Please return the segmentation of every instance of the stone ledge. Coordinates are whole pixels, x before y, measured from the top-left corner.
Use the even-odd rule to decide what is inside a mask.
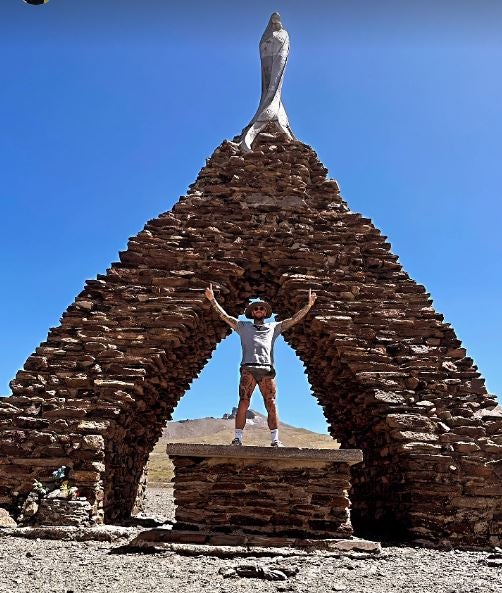
[[[126,527],[110,525],[103,525],[101,526],[88,527],[66,526],[50,526],[10,528],[0,529],[0,538],[5,537],[17,537],[29,539],[43,539],[73,541],[93,541],[112,542],[121,539],[127,538],[137,534],[138,529],[134,527]]]
[[[255,548],[294,548],[308,552],[321,551],[344,553],[345,552],[360,552],[370,554],[377,554],[381,552],[381,545],[377,542],[357,538],[331,539],[272,537],[258,535],[236,534],[226,534],[211,532],[173,530],[162,527],[142,532],[127,545],[133,548],[161,548],[165,545],[176,544],[192,544],[202,546]]]
[[[172,443],[167,445],[166,450],[167,454],[172,457],[176,456],[210,458],[208,457],[246,459],[268,459],[308,460],[335,463],[344,463],[348,465],[352,465],[362,462],[363,458],[362,450],[356,449],[324,449],[285,447],[278,448],[272,447],[246,446],[218,445]]]

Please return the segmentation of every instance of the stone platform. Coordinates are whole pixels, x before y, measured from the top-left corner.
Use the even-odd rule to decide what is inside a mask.
[[[232,555],[231,548],[235,551],[239,549],[241,554],[246,551],[253,555],[276,553],[284,554],[284,550],[293,549],[307,553],[316,552],[324,552],[338,554],[354,553],[365,554],[379,554],[381,550],[381,543],[353,537],[337,539],[293,538],[260,535],[230,534],[195,531],[185,531],[163,527],[143,531],[126,545],[131,549],[169,550],[174,551],[180,550],[180,546],[194,546],[203,553],[210,554],[213,547],[218,549],[217,555]]]
[[[277,541],[277,545],[294,545],[295,540],[330,540],[351,539],[353,534],[350,518],[350,466],[362,462],[362,452],[358,450],[283,448],[188,444],[169,444],[166,450],[174,464],[175,523],[172,534],[166,535],[170,540],[181,537],[173,534],[182,531],[186,541],[197,543],[216,541],[223,545],[222,535],[232,545],[253,545],[253,541]]]

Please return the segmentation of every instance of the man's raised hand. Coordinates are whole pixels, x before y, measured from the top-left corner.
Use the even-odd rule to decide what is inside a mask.
[[[205,289],[205,295],[210,301],[214,300],[214,293],[212,287],[212,283],[211,283],[208,285],[210,286]]]
[[[310,309],[314,304],[317,297],[316,293],[313,293],[309,288],[308,297],[308,303],[301,309],[295,313],[292,317],[285,320],[281,322],[281,330],[285,331],[297,323],[307,315]]]
[[[212,308],[216,311],[220,318],[228,324],[232,329],[237,330],[237,319],[227,314],[223,308],[219,305],[215,298],[211,282],[205,290],[205,295],[211,303]]]

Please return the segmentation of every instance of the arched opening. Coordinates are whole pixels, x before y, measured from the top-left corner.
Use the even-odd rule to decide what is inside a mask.
[[[133,507],[139,483],[150,454],[161,435],[166,421],[172,419],[178,404],[182,410],[185,398],[191,399],[191,388],[204,390],[208,387],[200,383],[205,371],[214,373],[212,359],[222,357],[219,363],[217,383],[221,386],[220,374],[226,371],[225,397],[219,403],[218,415],[230,411],[238,402],[238,370],[240,359],[240,346],[239,337],[207,307],[200,316],[209,326],[205,325],[205,333],[195,327],[193,344],[188,343],[180,355],[186,374],[186,379],[177,392],[169,379],[169,363],[166,356],[156,357],[155,364],[148,367],[152,374],[147,374],[143,383],[141,400],[130,404],[136,410],[125,409],[119,418],[115,433],[119,438],[107,441],[104,505],[105,521],[112,522],[127,519]],[[282,421],[305,428],[295,408],[299,404],[302,408],[301,418],[308,418],[312,429],[324,433],[328,437],[323,444],[319,438],[315,446],[339,447],[333,428],[328,425],[326,411],[310,385],[306,368],[288,340],[293,331],[305,331],[299,326],[312,323],[314,317],[310,316],[285,334],[280,336],[276,342],[275,357],[278,374],[278,402]],[[243,310],[250,297],[244,294],[237,305],[225,304],[226,309],[237,317]],[[287,313],[273,313],[277,319],[287,318],[304,304],[307,294],[303,294],[299,305],[288,308]],[[253,404],[262,414],[266,413],[258,387],[253,394]],[[221,336],[210,353],[203,345],[207,346],[207,337]],[[193,346],[201,358],[187,360],[184,354]],[[193,385],[189,374],[195,362],[201,369],[193,375]],[[215,415],[215,405],[210,405],[207,415]],[[269,290],[264,290],[261,298],[268,298]],[[201,393],[201,400],[208,394]],[[263,444],[269,445],[266,439]]]
[[[305,304],[309,287],[321,292],[319,299],[324,309],[328,306],[333,315],[319,318],[314,314],[284,334],[285,340],[305,366],[308,381],[328,423],[328,432],[342,447],[362,448],[371,464],[375,445],[371,427],[376,418],[369,412],[364,394],[372,388],[359,381],[347,364],[352,348],[369,348],[363,336],[354,337],[349,326],[343,335],[339,328],[334,333],[332,326],[338,324],[346,309],[326,303],[326,297],[322,294],[323,284],[313,277],[307,280],[298,273],[311,271],[304,268],[291,272],[291,266],[277,266],[272,257],[263,255],[258,262],[252,260],[238,261],[241,267],[228,270],[226,279],[216,282],[218,298],[229,313],[238,317],[251,297],[263,298],[271,303],[279,319],[287,318]],[[112,522],[127,519],[133,507],[139,482],[150,453],[161,434],[166,421],[172,418],[175,407],[204,367],[219,342],[230,333],[230,329],[210,309],[203,298],[185,304],[181,289],[178,302],[169,309],[161,306],[153,320],[152,332],[169,326],[171,317],[180,308],[189,308],[193,319],[193,326],[188,328],[177,347],[151,358],[148,364],[142,364],[143,377],[140,397],[125,405],[116,421],[117,429],[108,439],[106,445],[104,497],[105,521]],[[354,513],[364,515],[377,511],[366,506],[372,478],[364,466],[354,481]],[[198,263],[200,277],[212,279],[210,268],[215,263],[202,261]],[[386,471],[385,464],[379,461],[380,473]],[[383,483],[382,493],[383,497],[390,480]],[[198,282],[199,292],[203,290],[205,283]]]

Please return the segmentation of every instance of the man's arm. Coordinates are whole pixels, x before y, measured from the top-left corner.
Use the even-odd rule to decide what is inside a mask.
[[[292,317],[285,320],[281,322],[281,331],[285,331],[293,326],[306,316],[309,311],[314,304],[317,297],[316,293],[312,293],[311,289],[309,289],[308,302],[304,307],[295,313]]]
[[[209,286],[205,291],[205,295],[208,299],[214,309],[222,320],[226,322],[232,329],[237,330],[237,319],[227,314],[223,308],[216,301],[212,287],[212,282]]]

